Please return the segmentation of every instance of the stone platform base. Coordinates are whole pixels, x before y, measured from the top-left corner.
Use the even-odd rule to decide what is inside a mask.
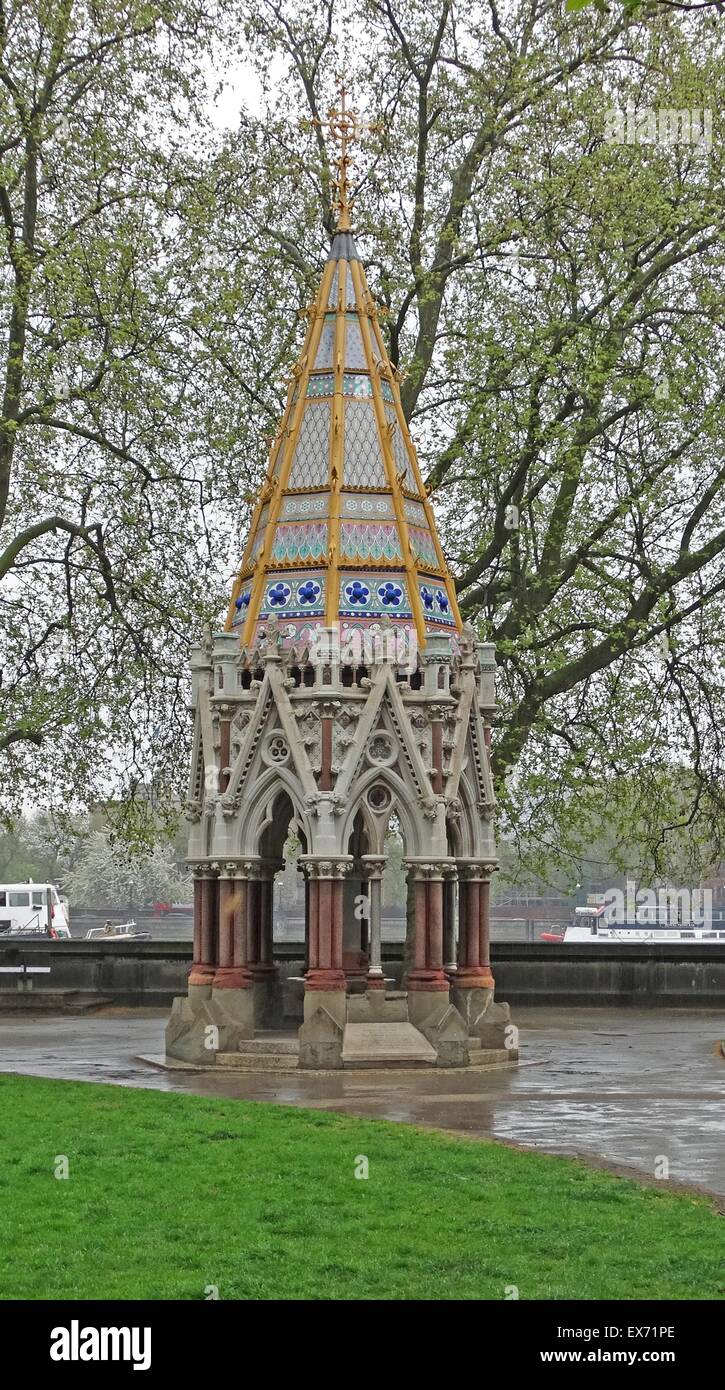
[[[509,1064],[519,1058],[507,1004],[495,1004],[490,990],[453,989],[454,1003],[446,992],[396,991],[388,994],[380,990],[346,996],[344,991],[309,990],[305,995],[303,1023],[297,1035],[269,1035],[255,1029],[255,997],[251,989],[218,989],[202,985],[189,987],[188,997],[175,999],[166,1031],[166,1054],[172,1063],[185,1063],[202,1069],[221,1068],[243,1071],[340,1070],[344,1068],[461,1067],[498,1064],[498,1053]]]
[[[193,1073],[203,1073],[211,1070],[242,1074],[298,1074],[306,1069],[299,1067],[298,1042],[295,1036],[288,1039],[268,1039],[261,1037],[253,1040],[259,1047],[249,1052],[242,1043],[238,1052],[218,1053],[203,1063],[195,1064],[179,1060],[162,1053],[139,1055],[138,1060],[163,1071]],[[364,1061],[344,1062],[343,1069],[347,1071],[363,1070],[381,1075],[391,1071],[430,1071],[436,1069],[437,1062],[385,1058],[369,1054]],[[482,1049],[476,1047],[476,1040],[470,1040],[469,1062],[466,1066],[449,1069],[458,1073],[470,1073],[470,1069],[497,1071],[516,1063],[509,1050]],[[340,1068],[316,1068],[317,1071],[332,1074],[339,1072]]]

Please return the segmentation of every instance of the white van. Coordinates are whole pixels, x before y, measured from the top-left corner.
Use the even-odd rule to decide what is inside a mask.
[[[57,939],[71,939],[67,911],[54,885],[27,882],[12,884],[0,884],[0,941],[14,935],[39,935]]]

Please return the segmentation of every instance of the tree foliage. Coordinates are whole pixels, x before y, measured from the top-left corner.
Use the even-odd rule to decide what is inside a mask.
[[[191,887],[189,878],[179,872],[173,849],[168,843],[156,843],[148,855],[139,860],[130,856],[125,845],[112,837],[106,829],[90,831],[84,841],[73,866],[65,876],[64,887],[72,907],[119,907],[134,911],[142,906],[160,902],[182,902],[190,899]]]
[[[189,634],[217,609],[223,594],[210,560],[207,519],[233,458],[205,428],[214,373],[197,372],[194,320],[198,305],[185,237],[179,235],[181,210],[210,160],[205,68],[222,28],[224,6],[197,0],[151,3],[36,0],[0,6],[0,306],[4,327],[0,379],[0,591],[3,655],[0,749],[5,807],[32,792],[41,800],[104,795],[115,778],[127,789],[151,771],[168,780],[181,776],[187,725],[183,682]]]

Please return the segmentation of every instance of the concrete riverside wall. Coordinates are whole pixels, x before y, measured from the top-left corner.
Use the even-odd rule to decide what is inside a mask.
[[[542,1005],[725,1006],[725,948],[706,946],[566,946],[547,943],[506,943],[493,944],[492,959],[497,996],[513,1005]],[[0,940],[0,967],[25,967],[23,973],[0,972],[0,1009],[81,1008],[105,1004],[169,1007],[173,996],[186,993],[186,980],[191,961],[190,941],[158,941],[130,943],[67,941],[11,942]],[[269,1025],[302,1018],[302,968],[302,946],[298,943],[284,943],[274,949],[279,973]],[[398,985],[402,968],[402,945],[385,947],[383,954],[386,975]],[[34,974],[33,967],[50,966],[50,973]]]

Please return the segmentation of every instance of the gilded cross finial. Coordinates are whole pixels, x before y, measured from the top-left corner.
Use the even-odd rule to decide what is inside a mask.
[[[347,231],[351,229],[352,196],[350,185],[350,167],[353,162],[350,152],[351,146],[362,138],[362,134],[380,129],[379,123],[363,123],[355,109],[346,104],[350,92],[341,76],[339,91],[339,106],[329,109],[326,121],[317,118],[306,124],[315,125],[322,129],[326,129],[339,150],[335,159],[336,171],[334,181],[336,191],[335,206],[337,213],[336,231]]]

